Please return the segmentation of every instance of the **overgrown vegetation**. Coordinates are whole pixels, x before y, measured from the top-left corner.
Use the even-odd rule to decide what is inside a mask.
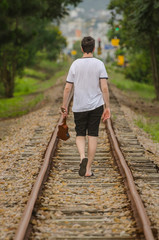
[[[15,87],[14,96],[11,98],[0,98],[0,118],[2,118],[15,117],[20,116],[29,112],[36,107],[36,105],[44,100],[44,91],[54,85],[60,76],[63,76],[68,70],[69,65],[69,61],[67,60],[59,62],[59,63],[51,61],[45,58],[45,57],[44,53],[43,56],[42,61],[38,64],[33,67],[35,68],[26,68],[24,71],[24,75],[21,77],[17,76],[15,80]]]
[[[142,83],[135,81],[130,81],[132,80],[124,76],[124,69],[119,69],[118,67],[114,67],[108,66],[108,68],[107,68],[110,73],[110,77],[111,75],[110,81],[114,84],[120,89],[127,92],[127,94],[130,90],[130,92],[134,92],[140,97],[146,100],[151,100],[155,98],[155,90],[153,85],[145,84],[147,83]]]
[[[153,140],[157,142],[159,142],[159,122],[150,120],[151,119],[146,119],[146,120],[140,117],[139,119],[135,121],[136,125],[141,128],[146,132],[151,135]]]
[[[109,5],[109,9],[112,10],[112,17],[110,21],[111,28],[108,34],[109,39],[116,37],[120,39],[120,48],[123,52],[124,57],[128,62],[127,67],[125,72],[126,76],[130,78],[134,81],[142,82],[146,83],[153,84],[155,89],[156,99],[159,100],[159,71],[158,73],[159,65],[159,47],[158,43],[159,23],[159,13],[158,15],[159,8],[159,4],[157,1],[141,0],[111,0]]]
[[[151,66],[151,64],[149,56],[148,55],[147,56],[148,52],[143,50],[138,52],[133,53],[129,53],[128,57],[127,55],[128,63],[129,61],[128,67],[126,67],[124,72],[126,77],[134,81],[136,81],[140,83],[146,83],[152,85],[153,85]]]
[[[10,98],[6,99],[1,99],[0,104],[0,117],[2,118],[15,117],[23,115],[27,113],[39,102],[43,100],[44,96],[43,94],[39,94],[28,100],[27,97],[18,96],[11,99]]]
[[[127,96],[128,98],[130,95],[130,99],[132,96],[134,100],[135,101],[139,99],[142,101],[149,103],[150,101],[152,104],[152,101],[155,97],[155,90],[154,86],[149,84],[137,82],[125,77],[124,73],[124,69],[116,67],[110,66],[112,65],[107,65],[107,68],[109,76],[110,76],[109,81],[124,92]],[[135,120],[135,124],[149,134],[150,134],[153,140],[159,142],[159,117],[151,115],[150,113],[148,116],[145,108],[145,113],[143,116],[139,116],[137,120]],[[114,120],[117,117],[113,116],[112,116]]]
[[[81,58],[83,54],[82,55],[81,46],[81,41],[75,41],[74,45],[73,43],[73,48],[76,52],[75,59],[80,58]]]
[[[46,51],[48,60],[56,60],[62,49],[62,48],[66,46],[66,41],[60,32],[58,27],[52,24],[54,20],[59,21],[64,15],[68,14],[68,10],[67,6],[72,5],[76,6],[81,0],[47,0],[43,1],[39,0],[26,1],[22,0],[0,0],[0,27],[1,25],[0,32],[0,88],[2,88],[6,97],[9,98],[13,97],[15,84],[15,79],[17,75],[21,75],[23,70],[27,66],[31,66],[35,61],[36,53],[39,51]]]

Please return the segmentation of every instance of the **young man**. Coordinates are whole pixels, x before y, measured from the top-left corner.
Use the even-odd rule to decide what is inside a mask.
[[[79,175],[88,177],[93,176],[91,169],[92,162],[94,158],[96,152],[97,142],[99,127],[100,120],[102,115],[103,122],[110,117],[109,100],[109,93],[107,84],[107,80],[108,76],[103,62],[93,57],[93,53],[95,49],[95,41],[92,37],[88,36],[89,37],[84,37],[81,43],[81,48],[83,53],[83,57],[78,59],[73,62],[70,68],[67,78],[63,96],[63,103],[61,109],[64,116],[67,116],[67,112],[66,103],[72,88],[74,85],[74,90],[73,105],[72,110],[74,114],[75,127],[76,133],[76,143],[80,156],[81,162],[80,164]],[[87,131],[88,133],[88,158],[85,157],[85,140]]]

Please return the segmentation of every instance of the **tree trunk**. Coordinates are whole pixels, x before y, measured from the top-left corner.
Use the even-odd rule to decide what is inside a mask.
[[[8,71],[7,62],[7,55],[5,51],[3,54],[3,66],[2,64],[0,71],[1,69],[1,78],[4,86],[5,92],[5,97],[9,98],[13,97],[14,89],[14,72],[15,72],[14,70],[15,66],[14,68],[15,63],[11,64],[13,65]]]
[[[13,97],[14,87],[14,80],[12,79],[12,75],[10,71],[6,70],[6,74],[7,72],[6,76],[5,85],[4,83],[5,91],[5,96],[8,98],[12,98]]]
[[[156,58],[155,47],[154,40],[151,40],[150,46],[151,54],[151,62],[152,68],[153,78],[156,94],[156,98],[159,102],[159,76],[157,66],[157,62]]]

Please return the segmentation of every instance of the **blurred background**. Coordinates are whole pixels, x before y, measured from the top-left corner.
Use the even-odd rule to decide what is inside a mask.
[[[159,4],[157,1],[139,0],[75,0],[48,0],[44,1],[36,0],[29,1],[19,0],[1,0],[0,3],[0,103],[0,119],[2,120],[23,115],[31,111],[36,108],[37,104],[44,104],[46,100],[44,92],[55,84],[60,77],[66,75],[72,61],[82,56],[80,45],[81,39],[85,36],[91,35],[96,41],[96,45],[95,56],[102,60],[105,64],[110,77],[109,81],[119,89],[125,92],[133,101],[132,108],[146,117],[146,121],[141,119],[137,120],[137,124],[151,134],[155,140],[159,141],[159,113],[158,109],[159,93],[159,48],[158,44],[159,38]]]

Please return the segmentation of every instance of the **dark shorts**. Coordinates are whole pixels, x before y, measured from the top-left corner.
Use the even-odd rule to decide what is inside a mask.
[[[76,132],[76,136],[86,136],[86,132],[88,131],[88,135],[91,136],[98,136],[99,127],[100,121],[103,111],[103,105],[93,110],[88,111],[84,112],[74,112],[74,121],[76,126],[75,127]]]

